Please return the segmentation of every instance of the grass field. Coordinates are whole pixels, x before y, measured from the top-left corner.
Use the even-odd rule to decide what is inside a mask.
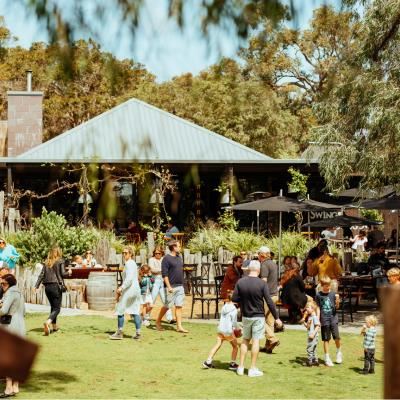
[[[191,332],[186,336],[170,330],[158,332],[150,328],[144,328],[141,341],[137,342],[132,339],[133,324],[129,323],[124,331],[131,336],[121,341],[108,341],[108,334],[114,331],[116,321],[109,318],[86,316],[60,318],[62,330],[48,337],[43,337],[42,326],[44,315],[27,315],[28,337],[41,345],[41,352],[33,369],[30,380],[21,387],[20,398],[222,398],[382,398],[383,367],[380,337],[378,343],[376,374],[364,376],[357,373],[362,364],[362,338],[358,335],[342,335],[344,359],[343,365],[328,368],[324,366],[308,368],[301,365],[305,355],[305,332],[289,331],[279,334],[281,344],[272,355],[260,354],[258,366],[266,374],[260,378],[240,377],[226,369],[230,358],[230,345],[224,345],[216,357],[214,370],[204,370],[200,367],[215,339],[215,325],[203,324],[184,324]],[[321,344],[318,350],[321,356]]]

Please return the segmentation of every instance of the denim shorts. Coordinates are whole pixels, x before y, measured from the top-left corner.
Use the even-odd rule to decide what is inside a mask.
[[[247,340],[254,339],[261,339],[264,337],[265,331],[265,318],[263,317],[253,317],[251,318],[243,317],[242,321],[243,325],[243,338]]]
[[[170,294],[166,288],[166,306],[169,308],[174,307],[172,306],[182,307],[184,303],[185,297],[184,288],[183,286],[173,287],[173,292],[171,293]]]

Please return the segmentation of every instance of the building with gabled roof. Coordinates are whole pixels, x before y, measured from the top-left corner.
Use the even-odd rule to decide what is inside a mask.
[[[288,160],[277,160],[202,127],[136,99],[131,99],[71,129],[42,144],[42,93],[30,91],[28,81],[28,91],[8,92],[9,109],[7,122],[1,125],[0,150],[4,157],[0,157],[0,169],[10,192],[12,188],[31,189],[39,193],[49,192],[57,182],[67,178],[65,166],[82,164],[113,165],[128,169],[134,164],[150,164],[155,167],[166,166],[176,178],[178,193],[165,201],[168,211],[177,219],[180,226],[186,224],[190,214],[203,218],[215,218],[221,210],[221,194],[218,190],[222,181],[229,176],[235,180],[238,194],[236,201],[244,198],[248,193],[259,191],[277,192],[286,186],[289,176],[287,172],[288,167],[293,165],[317,173],[317,164],[302,159]],[[115,189],[122,212],[117,217],[124,226],[127,219],[147,218],[152,214],[148,205],[151,195],[151,181],[149,189],[136,184],[129,188]],[[75,215],[80,215],[79,194],[60,193],[56,196],[36,203],[34,208],[38,214],[42,206]],[[94,217],[101,195],[94,194],[93,213]]]

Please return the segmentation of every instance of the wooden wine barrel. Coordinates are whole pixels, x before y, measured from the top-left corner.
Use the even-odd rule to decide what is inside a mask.
[[[115,294],[117,286],[117,276],[116,272],[90,272],[88,280],[86,289],[88,305],[88,308],[93,310],[104,311],[113,310],[115,307]]]

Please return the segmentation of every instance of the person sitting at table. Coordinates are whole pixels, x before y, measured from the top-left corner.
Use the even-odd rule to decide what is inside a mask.
[[[292,265],[292,256],[286,255],[288,256],[285,256],[282,263],[283,263],[283,270],[285,271],[291,269]]]
[[[387,277],[391,285],[400,285],[400,269],[396,267],[392,268],[387,271]]]
[[[97,262],[93,255],[92,251],[88,250],[85,253],[85,257],[83,261],[83,267],[86,268],[92,268],[96,266]]]
[[[390,238],[388,240],[388,244],[387,242],[388,248],[394,249],[396,248],[397,236],[397,229],[393,229],[391,232]]]
[[[167,224],[168,229],[167,229],[165,234],[164,236],[164,240],[169,241],[173,239],[173,234],[175,233],[179,233],[179,230],[175,225],[171,219]]]
[[[327,239],[327,240],[331,239],[335,239],[337,233],[334,227],[329,227],[325,229],[321,232],[321,238],[323,239]]]
[[[223,300],[227,298],[228,291],[233,291],[238,280],[242,277],[243,273],[242,269],[243,261],[242,256],[234,256],[233,260],[231,265],[229,265],[225,273],[224,278],[221,285],[221,292],[220,296]]]
[[[81,255],[76,255],[73,257],[72,266],[74,268],[84,268],[83,259]]]
[[[299,317],[307,302],[307,296],[305,290],[305,286],[303,281],[296,266],[292,266],[291,268],[285,271],[280,281],[282,288],[280,297],[282,304],[288,308],[289,317],[290,323],[297,323]]]
[[[350,242],[352,242],[353,243],[351,247],[353,250],[360,251],[365,251],[365,247],[368,241],[368,238],[366,237],[366,233],[364,230],[360,230],[359,234],[354,237],[355,238],[350,238]]]
[[[372,230],[368,233],[367,237],[368,241],[367,245],[368,245],[367,249],[373,249],[377,248],[380,243],[385,241],[385,237],[383,232],[378,226],[374,226]]]
[[[370,271],[380,268],[386,271],[390,268],[390,264],[388,259],[385,254],[385,243],[383,242],[379,242],[381,243],[378,243],[376,248],[373,249],[367,263],[369,267]]]

